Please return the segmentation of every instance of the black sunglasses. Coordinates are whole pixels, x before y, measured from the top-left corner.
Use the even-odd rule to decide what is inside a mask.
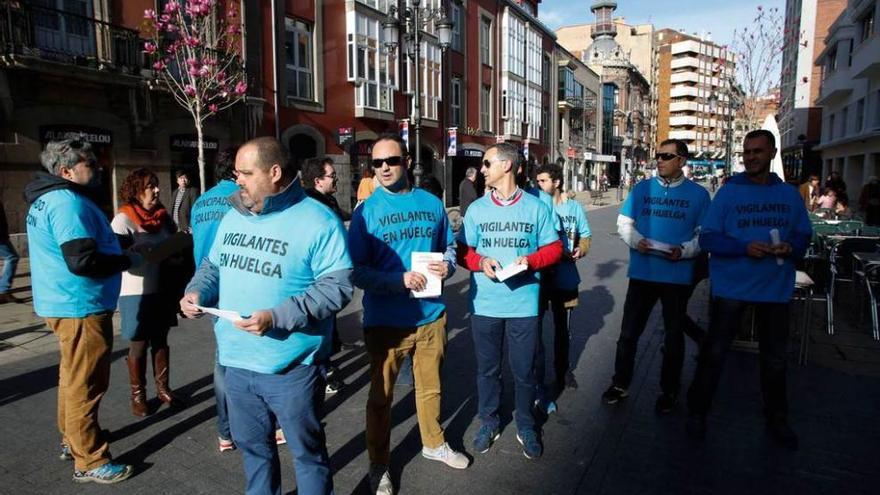
[[[385,158],[373,159],[371,160],[371,164],[373,168],[381,168],[385,162],[390,166],[400,166],[403,162],[403,156],[390,156]]]
[[[655,159],[657,160],[668,161],[679,156],[679,155],[672,153],[656,153],[655,155]]]

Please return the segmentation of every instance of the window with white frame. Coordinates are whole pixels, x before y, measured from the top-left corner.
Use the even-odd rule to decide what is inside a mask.
[[[313,68],[312,31],[310,25],[300,20],[285,18],[285,56],[286,76],[287,96],[294,99],[309,100],[314,100],[313,75]]]
[[[397,84],[396,56],[385,47],[382,26],[382,19],[356,11],[348,11],[347,16],[347,39],[348,57],[347,76],[349,81],[355,82],[355,106],[391,112],[393,108],[393,97]]]
[[[527,28],[527,80],[537,85],[542,85],[542,69],[543,65],[542,48],[542,40],[540,34],[531,28]]]
[[[542,101],[542,91],[538,88],[530,86],[527,90],[527,98],[526,103],[527,119],[529,124],[528,129],[528,138],[537,141],[541,141],[542,111],[541,107]]]
[[[462,127],[462,107],[461,103],[463,99],[462,96],[462,79],[458,77],[454,77],[451,81],[450,110],[450,116],[449,127]]]
[[[487,17],[481,16],[480,21],[480,60],[482,64],[492,66],[492,54],[491,50],[492,42],[492,20]]]
[[[491,87],[486,85],[482,85],[480,95],[480,127],[483,132],[493,132],[492,119],[492,106]]]
[[[387,13],[388,8],[389,4],[396,4],[396,0],[355,0],[358,2],[371,7],[382,12]]]
[[[503,76],[501,84],[502,94],[502,119],[504,119],[504,134],[513,135],[517,136],[521,135],[522,124],[525,117],[524,113],[525,109],[525,85],[520,81]]]
[[[439,103],[442,97],[441,90],[441,49],[438,45],[423,39],[421,46],[420,55],[421,98],[420,103],[423,118],[437,120]],[[412,78],[413,72],[412,59],[406,58],[406,88],[410,93],[414,82]]]
[[[856,109],[855,132],[861,132],[864,128],[865,106],[865,98],[861,98],[857,103]]]
[[[451,46],[454,51],[462,52],[464,47],[465,18],[464,13],[464,7],[455,1],[450,1],[450,17],[453,23]]]
[[[502,19],[502,70],[507,71],[524,78],[526,77],[525,71],[526,63],[525,57],[526,43],[526,27],[524,22],[516,16],[510,14],[510,10],[506,10]]]

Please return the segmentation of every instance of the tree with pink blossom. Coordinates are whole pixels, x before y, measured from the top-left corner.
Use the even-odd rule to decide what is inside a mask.
[[[241,30],[235,2],[226,2],[225,16],[221,15],[222,7],[217,0],[188,0],[181,2],[171,0],[165,3],[161,13],[151,9],[145,11],[141,34],[147,40],[144,44],[144,52],[150,57],[157,84],[165,88],[174,98],[177,103],[189,112],[193,119],[196,130],[198,146],[198,162],[201,192],[206,190],[203,130],[203,123],[210,117],[242,100],[246,94],[247,86],[241,60]]]

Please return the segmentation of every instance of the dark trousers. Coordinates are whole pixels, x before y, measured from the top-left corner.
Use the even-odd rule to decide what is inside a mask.
[[[279,457],[275,440],[275,417],[282,428],[293,458],[298,491],[304,494],[333,494],[333,486],[323,427],[318,417],[324,383],[317,366],[297,365],[284,373],[266,374],[228,366],[225,374],[229,412],[229,421],[234,442],[242,453],[246,480],[245,494],[250,495],[281,495],[281,474]]]
[[[553,321],[554,360],[553,361],[555,386],[551,390],[551,397],[561,392],[565,385],[565,374],[571,369],[569,356],[570,352],[569,309],[565,308],[565,298],[551,294],[549,300]],[[537,346],[535,366],[535,378],[538,388],[539,399],[544,399],[546,394],[544,390],[546,353],[541,336],[544,307],[542,302],[542,311],[539,317],[539,332],[537,340]]]
[[[538,317],[500,318],[472,315],[471,324],[477,367],[478,414],[482,424],[498,429],[500,420],[498,415],[502,391],[502,374],[501,367],[504,341],[507,340],[508,357],[515,384],[515,412],[514,417],[519,431],[535,430],[535,421],[531,411],[535,396],[534,362],[536,349],[536,341],[539,337],[539,324]]]
[[[755,307],[755,321],[759,337],[760,363],[760,372],[765,412],[768,418],[785,417],[787,413],[786,384],[786,363],[785,354],[788,340],[789,322],[789,305],[785,303],[753,303],[717,297],[712,300],[712,314],[709,332],[706,341],[701,350],[694,379],[688,393],[688,406],[692,413],[705,415],[710,408],[730,345],[739,328],[743,311],[752,303]]]
[[[613,385],[627,390],[632,380],[638,341],[645,328],[648,319],[654,306],[659,299],[661,303],[665,330],[665,335],[660,384],[664,393],[677,395],[680,387],[680,377],[683,364],[684,350],[683,326],[687,308],[687,301],[691,292],[691,286],[630,279],[623,310],[623,317],[620,337],[617,343],[615,369]]]

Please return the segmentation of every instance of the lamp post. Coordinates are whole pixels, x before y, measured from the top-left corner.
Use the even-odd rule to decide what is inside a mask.
[[[727,97],[727,107],[725,115],[725,157],[726,161],[725,168],[725,172],[728,176],[732,173],[733,133],[733,126],[734,114],[741,108],[741,103],[734,91],[732,89],[735,83],[732,78],[726,80],[726,84],[719,92]],[[709,96],[708,101],[710,112],[715,113],[719,106],[720,99],[717,93],[714,93]]]
[[[625,117],[625,136],[622,143],[619,173],[619,179],[617,195],[618,202],[622,202],[622,192],[624,185],[624,173],[626,169],[625,163],[626,149],[628,146],[630,149],[630,155],[633,155],[633,137],[634,133],[632,117],[632,110],[627,111],[619,110],[615,110],[617,115]]]
[[[453,24],[447,17],[443,8],[429,8],[421,7],[421,0],[410,0],[411,6],[398,9],[396,5],[391,5],[388,15],[382,24],[386,47],[393,52],[399,45],[400,26],[404,27],[404,42],[405,52],[412,62],[413,69],[412,80],[414,86],[411,119],[414,137],[413,143],[414,151],[414,183],[416,187],[420,186],[423,173],[423,169],[421,157],[421,66],[420,62],[421,54],[421,45],[424,35],[423,30],[430,22],[434,21],[441,50],[445,52],[451,43],[452,30]],[[402,22],[398,17],[403,16]]]

